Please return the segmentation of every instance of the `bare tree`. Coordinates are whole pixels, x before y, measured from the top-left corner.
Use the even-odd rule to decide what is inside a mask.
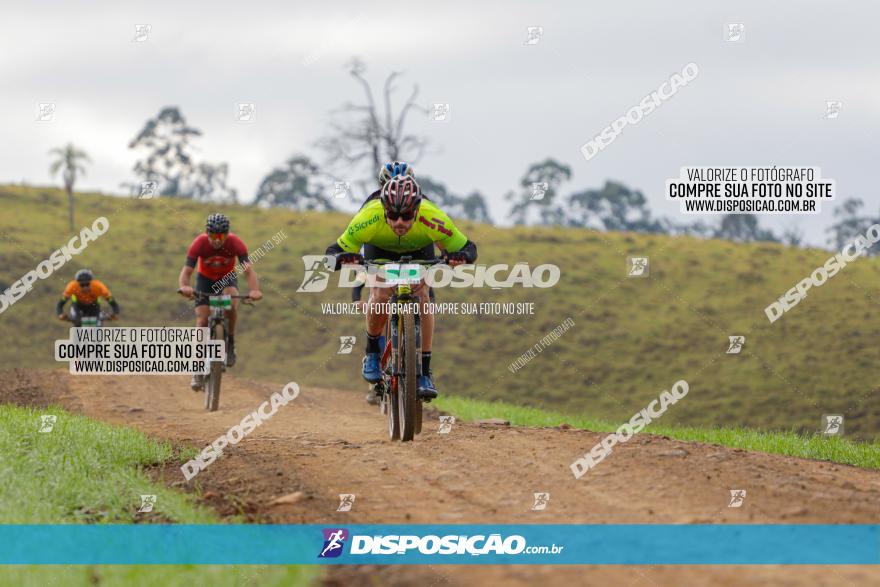
[[[426,138],[407,132],[406,127],[407,116],[413,110],[428,112],[416,103],[419,89],[416,84],[401,108],[395,110],[392,98],[397,88],[395,84],[402,72],[393,72],[386,78],[382,92],[382,108],[378,106],[373,89],[364,75],[366,68],[363,62],[354,57],[346,66],[350,74],[362,87],[364,94],[364,103],[347,102],[333,112],[334,116],[330,123],[331,132],[316,142],[316,146],[324,151],[327,161],[337,168],[340,163],[346,168],[370,166],[373,174],[385,161],[405,160],[411,163],[417,162],[424,153],[427,145]]]

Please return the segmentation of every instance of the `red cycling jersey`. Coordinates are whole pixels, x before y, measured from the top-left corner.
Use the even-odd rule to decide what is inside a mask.
[[[230,232],[220,249],[213,247],[207,234],[203,233],[194,239],[187,252],[187,265],[194,266],[198,262],[197,272],[216,282],[235,269],[236,258],[243,263],[248,261],[248,253],[246,245],[238,236]]]

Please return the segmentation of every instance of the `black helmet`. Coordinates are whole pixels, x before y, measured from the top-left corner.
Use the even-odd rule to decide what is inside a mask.
[[[405,162],[400,162],[396,161],[392,163],[386,163],[380,168],[378,180],[380,188],[383,187],[388,180],[399,175],[414,177],[414,170]]]
[[[223,214],[216,213],[211,215],[207,218],[206,225],[206,231],[210,233],[228,233],[230,228],[230,222],[227,216]]]
[[[82,269],[77,272],[75,276],[75,280],[79,283],[84,284],[90,283],[93,278],[93,272],[89,269]]]

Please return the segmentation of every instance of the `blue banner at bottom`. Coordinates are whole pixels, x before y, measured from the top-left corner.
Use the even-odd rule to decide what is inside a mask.
[[[325,525],[0,525],[0,564],[442,564],[472,564],[733,565],[793,564],[798,565],[880,564],[880,525],[386,525],[350,525],[339,526]]]

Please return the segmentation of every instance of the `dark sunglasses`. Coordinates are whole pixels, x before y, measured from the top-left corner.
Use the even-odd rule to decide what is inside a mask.
[[[409,221],[413,219],[416,213],[413,211],[408,212],[399,214],[395,212],[386,211],[386,219],[393,221],[400,219],[405,221]]]

